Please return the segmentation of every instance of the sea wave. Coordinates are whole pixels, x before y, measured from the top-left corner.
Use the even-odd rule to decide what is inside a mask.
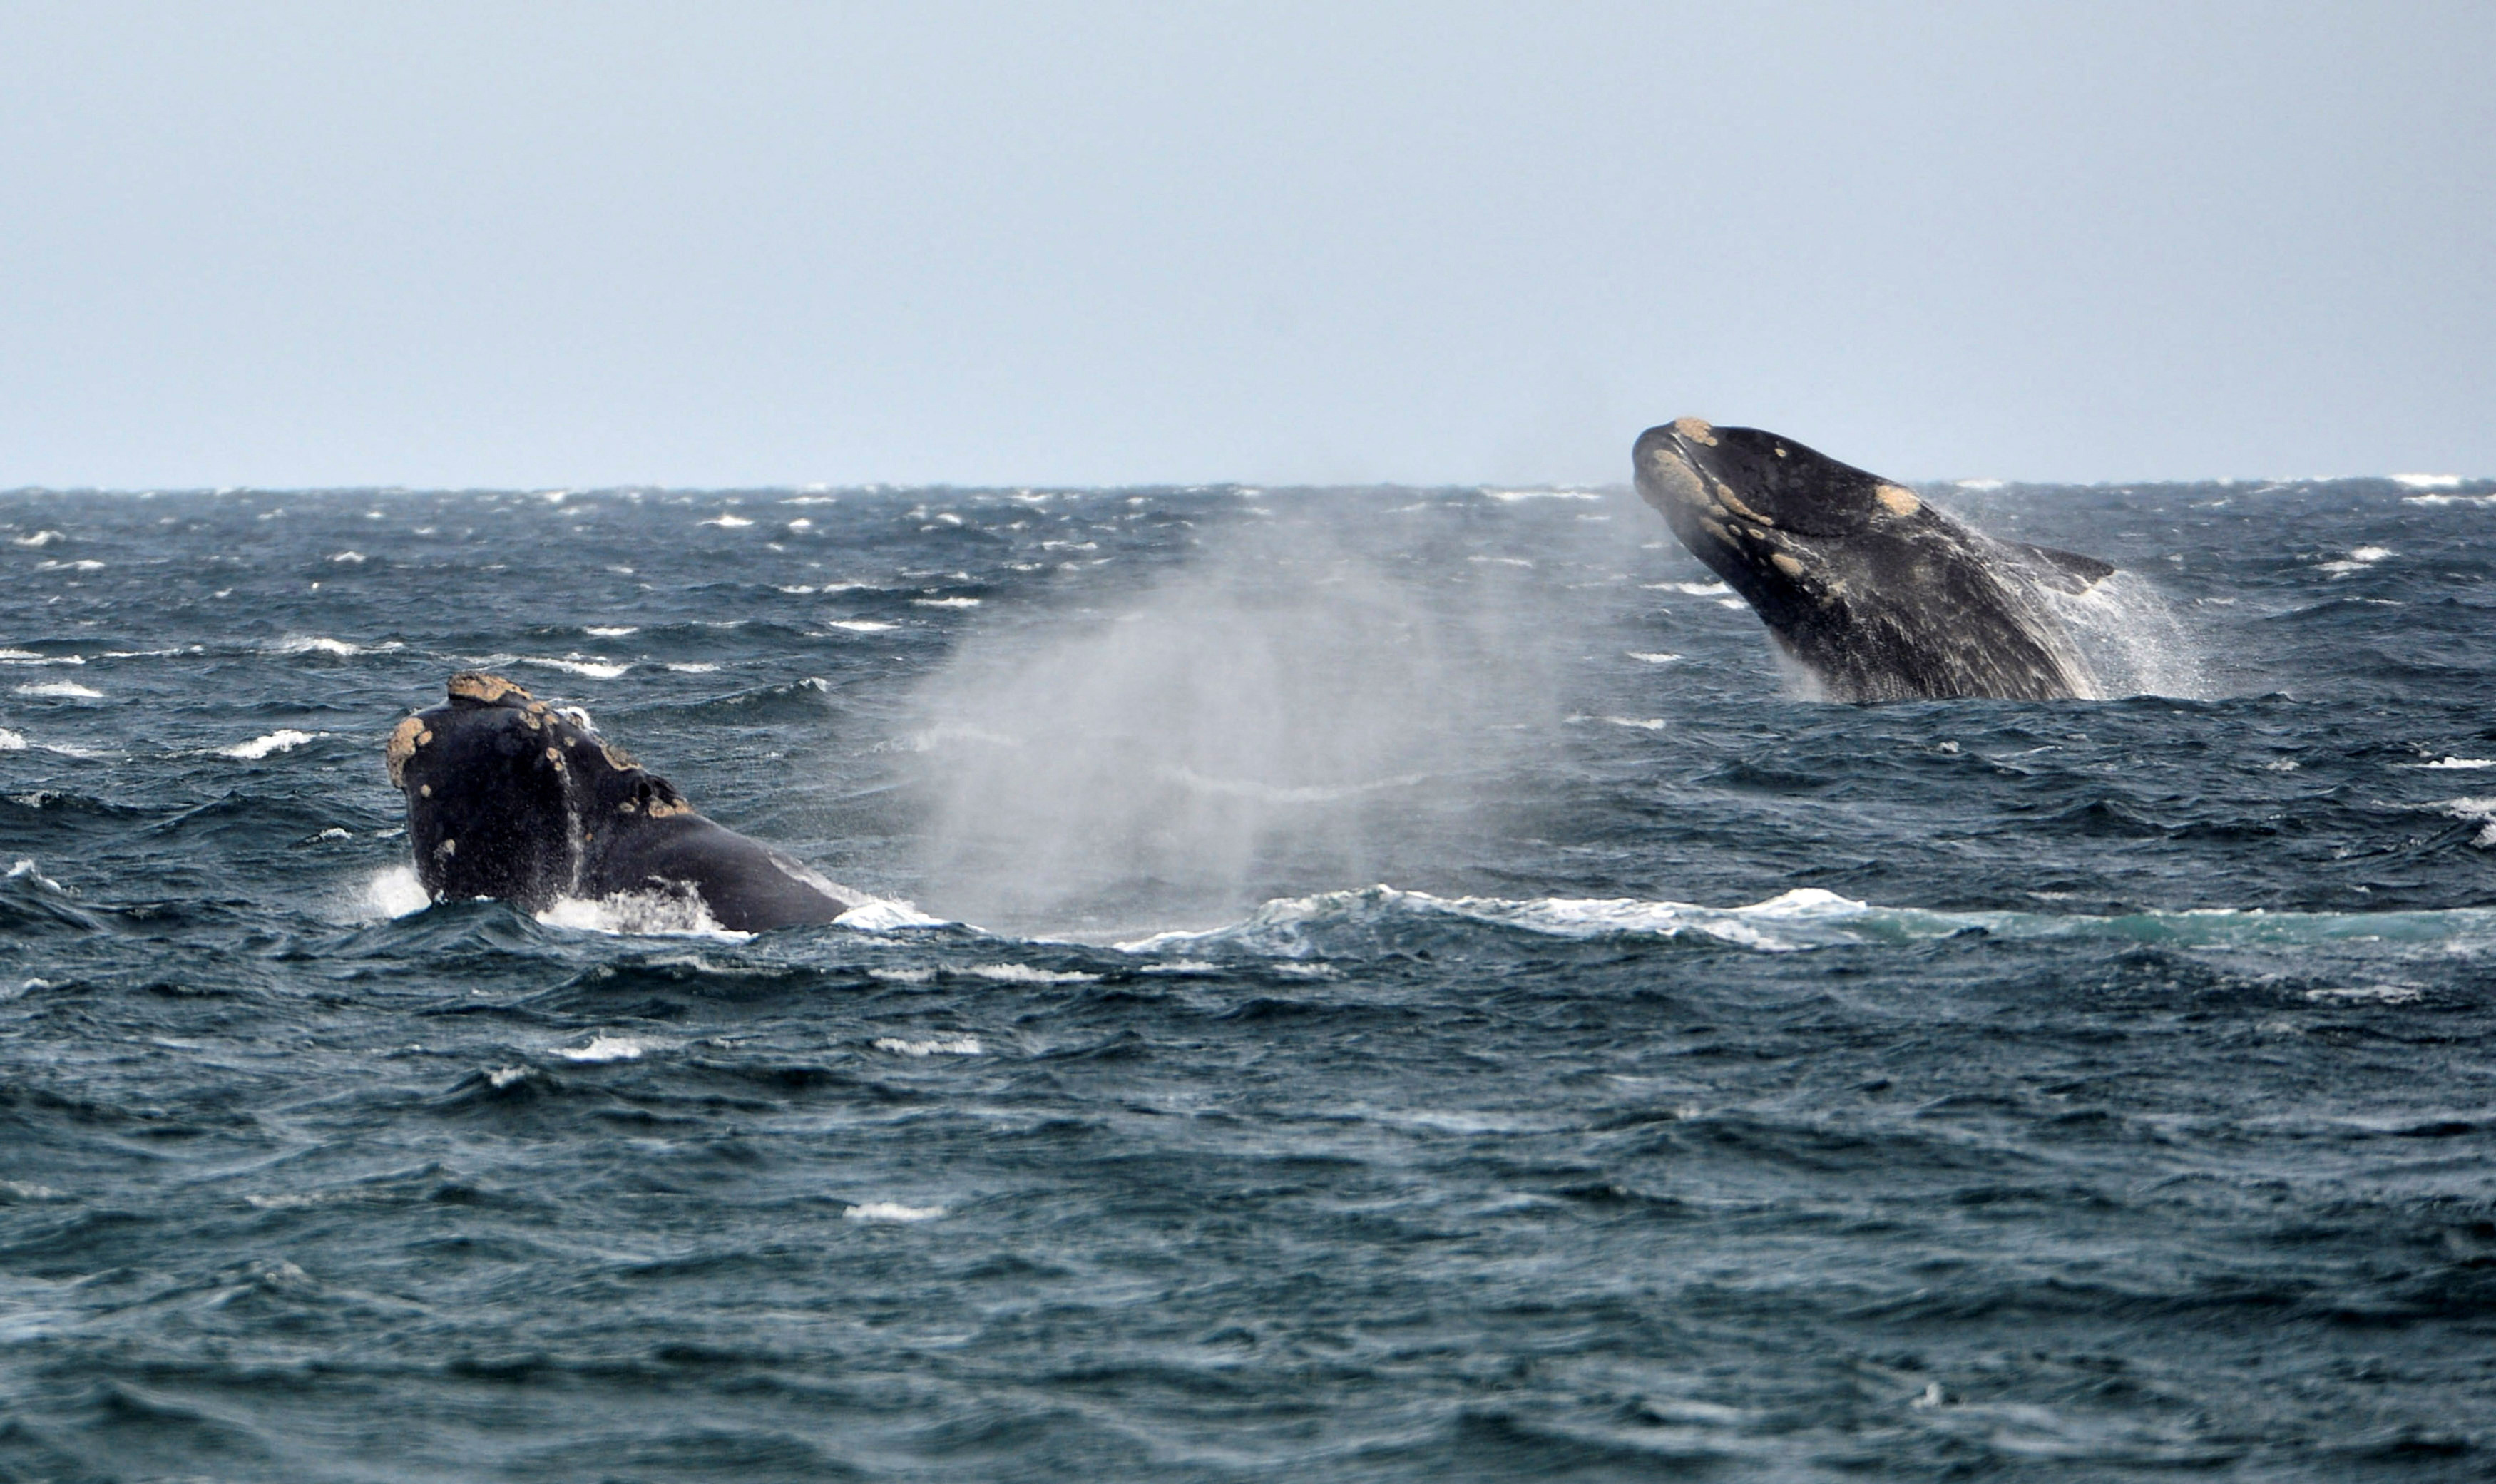
[[[1748,906],[1719,908],[1666,900],[1570,898],[1450,898],[1378,885],[1270,901],[1239,922],[1207,931],[1167,932],[1115,945],[1124,952],[1163,956],[1223,949],[1284,958],[1358,954],[1382,933],[1407,927],[1476,926],[1562,939],[1646,938],[1702,941],[1765,952],[1791,952],[1858,944],[1908,944],[1975,933],[2012,939],[2089,938],[2214,949],[2277,949],[2341,943],[2431,946],[2448,952],[2496,949],[2496,907],[2368,912],[2276,912],[2261,909],[2207,909],[2104,915],[1990,911],[1957,912],[1878,905],[1817,888],[1798,888]],[[2455,803],[2483,805],[2496,817],[2496,801],[2462,800]]]

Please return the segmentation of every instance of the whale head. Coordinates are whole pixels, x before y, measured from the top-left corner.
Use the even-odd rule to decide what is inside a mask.
[[[419,879],[435,901],[497,897],[536,911],[581,886],[585,855],[601,832],[634,818],[665,818],[692,811],[675,789],[599,738],[580,715],[553,708],[505,678],[465,671],[450,679],[446,703],[405,718],[392,732],[385,754],[390,779],[407,796],[409,834]]]
[[[2094,694],[2095,679],[2040,596],[2042,587],[2075,592],[2113,571],[2093,558],[1991,541],[1939,512],[1906,487],[1769,432],[1685,417],[1641,433],[1633,453],[1636,487],[1687,547],[1752,606],[1783,651],[1812,673],[1832,699],[1864,700],[1978,696],[2034,699]]]

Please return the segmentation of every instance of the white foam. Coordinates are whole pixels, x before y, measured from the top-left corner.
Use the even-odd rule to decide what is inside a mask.
[[[266,647],[265,652],[279,655],[292,655],[317,652],[343,657],[399,649],[404,645],[394,640],[370,648],[326,636],[291,634]]]
[[[2482,759],[2447,756],[2441,759],[2416,765],[2425,769],[2475,770],[2496,767],[2496,759]]]
[[[981,599],[968,597],[930,598],[912,599],[914,605],[925,607],[962,609],[976,607],[981,604]]]
[[[541,657],[518,657],[515,663],[577,674],[592,678],[610,679],[620,676],[631,668],[630,663],[609,663],[604,657],[584,656],[575,653],[560,659]]]
[[[42,547],[66,539],[61,531],[48,529],[39,531],[26,537],[13,539],[14,543],[25,547]]]
[[[1749,606],[1743,600],[1736,598],[1716,599],[1717,606],[1735,611],[1741,611]]]
[[[921,1058],[939,1055],[955,1056],[977,1056],[983,1053],[983,1045],[976,1037],[961,1036],[925,1040],[910,1040],[893,1037],[880,1037],[872,1043],[874,1049],[897,1055]]]
[[[219,750],[219,756],[245,760],[260,760],[275,753],[287,751],[314,740],[325,733],[312,733],[290,728],[283,728],[234,746]]]
[[[711,673],[719,670],[720,665],[713,663],[667,663],[664,667],[671,672],[687,673]]]
[[[2389,548],[2374,545],[2362,545],[2352,550],[2345,559],[2320,563],[2316,569],[2337,578],[2362,570],[2394,555]]]
[[[1214,943],[1280,960],[1307,962],[1322,957],[1330,932],[1349,930],[1367,943],[1382,923],[1460,921],[1570,939],[1623,935],[1717,942],[1760,951],[1786,952],[1862,944],[1906,944],[1976,931],[2022,940],[2088,937],[2205,948],[2301,950],[2324,943],[2408,944],[2435,952],[2496,953],[2496,908],[2469,908],[2418,912],[2317,913],[2218,909],[2106,916],[1993,911],[1949,912],[1874,905],[1815,888],[1799,888],[1747,907],[1722,908],[1633,899],[1448,899],[1382,886],[1267,902],[1242,922],[1210,931],[1169,932],[1115,946],[1130,953],[1196,955]],[[2448,801],[2472,811],[2468,818],[2496,819],[2496,798]]]
[[[2314,989],[2306,992],[2305,997],[2310,1003],[2405,1005],[2418,1003],[2424,997],[2418,989],[2400,985],[2380,984],[2360,987]]]
[[[49,890],[66,894],[66,889],[57,881],[41,874],[34,860],[26,857],[16,861],[6,874],[6,878],[12,880],[27,879]]]
[[[1466,559],[1471,563],[1479,565],[1499,565],[1530,569],[1535,565],[1531,560],[1519,558],[1476,555]]]
[[[752,519],[725,512],[715,518],[698,523],[726,529],[733,529],[749,527],[755,523]]]
[[[897,625],[888,622],[858,619],[847,620],[833,620],[828,622],[828,627],[855,633],[880,633],[895,629]]]
[[[1607,724],[1630,728],[1656,731],[1667,729],[1670,724],[1665,719],[1658,718],[1640,719],[1614,716],[1605,716],[1600,719]]]
[[[0,727],[0,752],[18,751],[24,750],[29,746],[21,733]]]
[[[836,925],[857,931],[871,932],[887,932],[901,928],[941,926],[944,919],[928,916],[909,902],[885,899],[871,898],[844,911],[835,920]]]
[[[47,560],[38,564],[35,571],[42,572],[70,571],[92,572],[104,570],[106,563],[93,559],[79,559],[66,562]]]
[[[1603,497],[1597,494],[1566,490],[1516,489],[1497,489],[1483,488],[1481,492],[1485,497],[1505,503],[1513,503],[1542,500],[1583,502],[1599,502]]]
[[[80,666],[86,664],[85,657],[74,654],[63,656],[47,657],[20,650],[0,651],[0,663],[36,666],[61,665]]]
[[[2457,488],[2464,482],[2462,476],[2450,474],[2399,473],[2390,476],[2391,480],[2406,487],[2424,490],[2444,490]]]
[[[63,681],[52,681],[21,685],[15,688],[15,695],[38,697],[101,698],[103,693],[73,682]]]
[[[586,634],[602,637],[617,637],[629,635],[639,632],[638,626],[593,626],[583,629]]]
[[[2483,828],[2472,843],[2480,849],[2496,849],[2496,797],[2456,797],[2431,805],[2452,818],[2466,821],[2482,823]]]
[[[946,1214],[942,1206],[915,1207],[892,1202],[869,1201],[850,1205],[843,1214],[846,1220],[872,1222],[909,1223],[932,1221]]]
[[[585,1046],[557,1049],[554,1054],[567,1061],[579,1064],[600,1064],[640,1059],[645,1049],[640,1043],[630,1038],[598,1034]]]
[[[1732,590],[1726,583],[1719,581],[1709,582],[1662,582],[1642,585],[1645,590],[1674,592],[1688,596],[1708,597],[1718,597],[1730,594]]]
[[[560,898],[535,916],[544,925],[615,936],[647,937],[694,937],[744,943],[754,935],[726,928],[711,913],[698,892],[690,891],[656,890],[615,893],[599,899]]]
[[[1976,492],[1987,492],[1999,490],[2006,487],[2006,481],[1998,479],[1986,478],[1964,479],[1954,481],[1954,487]]]
[[[978,977],[1003,983],[1033,984],[1061,984],[1098,981],[1101,975],[1070,971],[1052,971],[1025,965],[1000,963],[970,966],[966,972]]]
[[[431,906],[431,898],[418,878],[412,865],[400,864],[377,872],[365,884],[363,906],[372,913],[390,918],[404,917]]]
[[[349,565],[360,565],[368,560],[365,554],[350,549],[332,555],[328,559],[334,564]]]
[[[1677,653],[1662,652],[1626,652],[1626,657],[1647,665],[1662,665],[1678,662],[1683,657]]]
[[[495,1068],[488,1072],[488,1083],[495,1089],[503,1089],[524,1080],[530,1075],[530,1067],[515,1066]]]

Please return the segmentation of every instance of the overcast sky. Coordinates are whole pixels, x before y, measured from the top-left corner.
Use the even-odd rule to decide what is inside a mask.
[[[1398,5],[268,4],[0,4],[0,485],[412,484],[1622,480],[1637,431],[1681,414],[1763,425],[1896,477],[2074,479],[2496,470],[2496,5]]]

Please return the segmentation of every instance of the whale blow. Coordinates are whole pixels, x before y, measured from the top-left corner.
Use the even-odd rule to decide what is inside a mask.
[[[738,932],[827,922],[873,899],[830,882],[795,859],[703,818],[668,781],[646,771],[586,726],[586,718],[557,710],[501,676],[464,671],[449,680],[447,703],[407,717],[393,729],[385,751],[389,775],[407,798],[409,834],[419,880],[435,902],[490,896],[536,913],[566,898],[602,899],[629,892],[691,896],[722,926]]]
[[[1686,417],[1642,432],[1633,450],[1638,494],[1663,513],[1678,540],[1751,604],[1783,653],[1811,672],[1829,698],[1850,701],[1957,697],[2044,699],[2099,696],[2104,689],[2072,636],[2044,600],[2045,592],[2082,593],[2115,571],[2094,557],[1990,539],[1935,510],[1913,491],[1770,432]]]

